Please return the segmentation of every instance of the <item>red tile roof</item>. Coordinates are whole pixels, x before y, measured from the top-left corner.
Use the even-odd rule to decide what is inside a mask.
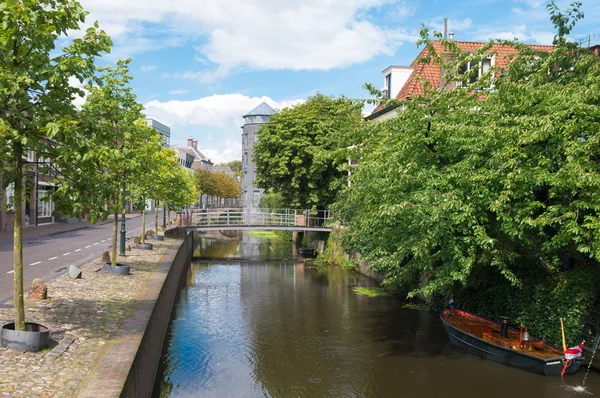
[[[418,59],[427,57],[428,51],[425,47],[411,64],[413,71],[404,85],[395,98],[402,100],[409,99],[417,95],[424,93],[424,88],[421,80],[424,79],[433,87],[439,87],[440,81],[440,69],[439,65],[431,63],[419,63]],[[507,66],[510,61],[510,57],[518,51],[514,47],[497,44],[493,44],[489,50],[491,53],[495,53],[495,67],[501,69]],[[455,42],[462,51],[474,52],[487,44],[484,42],[463,42],[457,41]],[[533,49],[544,51],[552,51],[553,46],[535,45],[527,45]],[[433,44],[438,55],[444,52],[440,41],[434,41]],[[380,105],[372,112],[375,113],[383,109],[385,105]]]
[[[428,51],[425,47],[411,65],[414,69],[408,80],[397,95],[396,98],[401,100],[411,98],[424,92],[424,88],[418,76],[425,79],[433,87],[439,87],[440,81],[440,69],[439,65],[428,63],[418,63],[417,60],[428,56]],[[510,57],[518,51],[514,47],[497,44],[493,44],[489,50],[490,53],[495,53],[495,67],[501,70],[507,66],[510,61]],[[479,49],[487,44],[483,42],[455,42],[462,51],[475,52]],[[552,51],[553,46],[533,45],[527,45],[533,49],[544,51]],[[440,41],[433,41],[436,52],[440,54],[444,51]]]

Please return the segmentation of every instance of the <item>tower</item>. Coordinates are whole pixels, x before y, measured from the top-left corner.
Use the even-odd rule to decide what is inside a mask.
[[[264,189],[260,189],[255,185],[256,173],[256,166],[252,160],[254,143],[258,141],[258,131],[263,124],[269,121],[271,116],[275,113],[274,109],[264,102],[242,117],[244,120],[242,139],[242,200],[244,209],[257,208],[264,193]]]

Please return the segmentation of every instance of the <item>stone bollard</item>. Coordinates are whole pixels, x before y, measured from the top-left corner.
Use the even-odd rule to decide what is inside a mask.
[[[73,265],[72,264],[69,268],[69,275],[71,279],[81,279],[82,277],[82,270],[77,267]]]
[[[47,287],[43,281],[39,278],[35,278],[31,283],[27,298],[33,300],[43,300],[47,299]]]

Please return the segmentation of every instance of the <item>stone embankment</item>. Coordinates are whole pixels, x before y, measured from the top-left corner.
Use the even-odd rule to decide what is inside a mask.
[[[122,328],[140,307],[147,306],[148,297],[145,292],[157,278],[157,273],[164,272],[164,262],[173,256],[181,241],[172,238],[164,241],[152,241],[155,247],[152,251],[132,249],[127,252],[127,259],[118,259],[131,267],[131,276],[119,276],[103,272],[100,259],[83,266],[82,279],[71,279],[67,273],[48,283],[48,298],[44,300],[26,300],[26,321],[43,324],[52,330],[50,349],[36,353],[26,352],[0,347],[0,397],[68,397],[77,396],[91,380],[98,377],[96,368],[112,345],[121,340],[124,333]],[[12,302],[0,303],[0,325],[13,321]]]

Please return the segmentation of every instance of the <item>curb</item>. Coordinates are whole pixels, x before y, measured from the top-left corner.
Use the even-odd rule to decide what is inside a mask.
[[[149,322],[169,270],[181,246],[185,244],[185,241],[177,241],[164,256],[159,266],[148,279],[136,298],[139,303],[130,317],[123,320],[113,341],[104,348],[100,353],[96,363],[87,379],[83,381],[78,390],[76,396],[81,397],[119,397],[122,393]]]

